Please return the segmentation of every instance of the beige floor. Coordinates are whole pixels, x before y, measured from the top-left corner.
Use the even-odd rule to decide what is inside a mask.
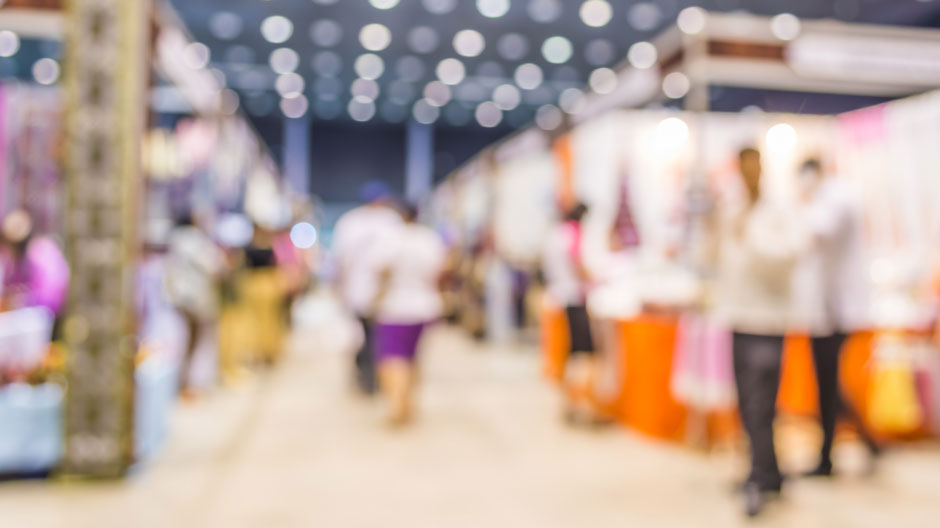
[[[559,424],[556,394],[539,377],[534,348],[478,348],[449,329],[440,329],[427,340],[421,422],[409,431],[389,431],[381,426],[381,406],[352,397],[345,383],[346,357],[322,350],[316,337],[307,337],[281,368],[237,390],[226,390],[175,412],[172,438],[159,457],[125,482],[100,484],[31,482],[0,484],[0,527],[370,527],[374,526],[441,527],[666,527],[747,525],[729,488],[741,461],[735,454],[706,455],[644,439],[618,428],[598,433],[569,430]],[[772,509],[757,525],[785,527],[940,527],[940,448],[920,446],[889,453],[875,478],[844,477],[834,482],[795,482],[789,487],[786,500]],[[841,458],[850,459],[852,446],[842,446]]]

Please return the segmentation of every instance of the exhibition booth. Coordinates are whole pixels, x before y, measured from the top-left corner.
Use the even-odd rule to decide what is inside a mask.
[[[940,92],[925,93],[838,115],[777,114],[749,108],[737,113],[624,109],[653,102],[670,72],[688,72],[685,94],[695,102],[696,83],[722,82],[731,85],[895,97],[920,92],[933,81],[916,75],[876,76],[878,85],[842,68],[826,81],[809,74],[808,46],[841,45],[852,53],[862,27],[824,22],[807,23],[800,38],[775,36],[767,28],[776,21],[753,16],[737,27],[724,16],[703,15],[702,26],[670,30],[658,41],[658,72],[624,66],[617,91],[589,94],[563,126],[528,129],[487,150],[452,175],[435,196],[436,220],[466,249],[490,238],[495,259],[534,269],[539,265],[541,243],[561,208],[578,200],[590,208],[583,224],[583,258],[596,283],[587,299],[603,365],[593,393],[598,410],[636,430],[654,437],[702,445],[729,441],[738,431],[729,335],[699,303],[710,287],[706,217],[717,204],[741,199],[736,154],[749,145],[762,152],[765,192],[784,199],[797,198],[799,166],[812,157],[852,188],[862,209],[868,253],[865,263],[870,285],[869,328],[852,335],[842,356],[841,380],[844,394],[873,432],[884,440],[917,439],[940,432],[940,355],[931,337],[936,320],[940,212],[934,203],[940,194],[939,153]],[[817,413],[816,385],[808,337],[797,332],[787,338],[778,407],[784,414],[811,417]],[[540,330],[545,376],[561,381],[568,348],[564,309],[546,295],[541,308]],[[927,47],[936,44],[937,33],[877,28],[875,38],[923,38]],[[844,66],[840,58],[830,54],[827,59]]]
[[[137,103],[147,122],[141,141],[139,207],[133,208],[138,221],[132,290],[136,293],[136,351],[133,355],[131,401],[130,460],[136,465],[152,457],[167,434],[169,414],[177,398],[178,368],[187,338],[185,324],[166,298],[161,257],[177,217],[184,211],[194,210],[245,214],[263,220],[285,212],[270,209],[289,202],[278,172],[263,142],[230,98],[234,96],[209,70],[186,63],[192,40],[172,11],[161,7],[152,13],[153,47],[149,67],[155,83]],[[59,468],[68,448],[67,422],[69,394],[81,383],[102,383],[100,376],[82,381],[69,374],[69,359],[62,332],[53,333],[53,314],[39,310],[0,308],[0,430],[0,475],[45,473]],[[69,192],[63,149],[67,134],[64,117],[68,103],[67,90],[51,77],[47,86],[17,78],[0,83],[0,218],[17,209],[27,209],[33,217],[35,235],[51,240],[60,248],[67,246],[67,199]],[[63,37],[63,14],[54,9],[5,8],[0,29],[16,30],[24,42],[59,43]],[[201,377],[209,384],[214,376],[214,359],[207,359]],[[93,190],[104,195],[110,189],[102,184]],[[68,262],[74,278],[76,262]]]

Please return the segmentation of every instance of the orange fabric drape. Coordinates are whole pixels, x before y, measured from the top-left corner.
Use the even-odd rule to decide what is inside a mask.
[[[802,416],[816,416],[818,412],[818,395],[809,337],[802,335],[790,336],[785,340],[781,378],[781,383],[777,401],[778,410],[784,413]]]
[[[558,307],[545,305],[542,309],[540,330],[543,353],[543,373],[549,380],[560,383],[562,381],[569,348],[569,340],[565,311]]]
[[[620,354],[617,362],[619,386],[613,400],[601,402],[605,411],[611,411],[614,417],[628,427],[655,438],[677,441],[683,440],[687,415],[685,407],[673,397],[670,389],[677,324],[673,318],[657,316],[642,316],[635,319],[610,322],[614,327],[609,345],[611,353]],[[778,408],[781,413],[809,417],[818,416],[818,401],[814,367],[808,337],[796,335],[786,338],[780,392],[778,398]],[[861,332],[849,338],[843,351],[840,368],[840,382],[844,398],[865,420],[871,375],[870,361],[875,334],[871,332]],[[568,338],[564,310],[556,307],[547,307],[543,310],[541,327],[544,373],[551,381],[561,381],[567,356]],[[736,433],[739,426],[735,409],[712,414],[707,417],[709,439],[727,439]],[[873,430],[874,434],[884,440],[891,439],[921,438],[929,434],[926,428],[901,437]]]
[[[668,317],[642,316],[632,320],[618,321],[618,332],[621,342],[621,352],[624,356],[620,363],[622,370],[620,377],[623,381],[616,410],[618,418],[631,428],[653,437],[671,440],[679,440],[683,437],[686,410],[672,395],[670,387],[677,326],[677,320]]]

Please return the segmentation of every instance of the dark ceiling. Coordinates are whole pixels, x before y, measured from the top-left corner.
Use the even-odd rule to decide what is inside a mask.
[[[274,89],[276,75],[268,64],[269,55],[280,46],[295,49],[300,59],[296,72],[303,77],[311,114],[318,120],[350,120],[351,85],[358,76],[353,66],[358,56],[368,52],[359,41],[360,29],[375,22],[388,27],[392,38],[388,47],[375,53],[383,59],[385,71],[377,80],[379,93],[370,122],[396,122],[406,120],[427,83],[436,79],[435,68],[442,59],[457,58],[466,66],[466,79],[452,89],[453,99],[442,108],[440,122],[452,126],[477,126],[472,116],[477,105],[491,98],[494,87],[513,82],[513,72],[521,63],[532,62],[544,71],[545,83],[533,90],[521,90],[522,104],[506,113],[502,124],[515,127],[529,124],[538,105],[557,102],[562,89],[585,84],[593,68],[613,65],[621,60],[632,43],[651,38],[674,20],[679,10],[692,4],[716,11],[744,10],[759,14],[790,12],[805,18],[830,18],[888,24],[937,26],[940,21],[940,1],[900,0],[658,0],[654,1],[608,0],[614,11],[610,22],[602,27],[589,27],[579,18],[579,9],[584,0],[511,0],[509,12],[497,19],[482,16],[474,0],[401,0],[391,9],[381,10],[371,5],[384,0],[171,0],[196,38],[210,47],[212,64],[225,73],[228,83],[240,93],[243,107],[256,117],[280,115],[278,94]],[[474,58],[458,56],[452,43],[456,32],[467,29],[477,30],[485,39],[485,50]],[[264,39],[260,28],[267,16],[281,15],[292,21],[293,33],[285,43],[273,44]],[[541,53],[542,42],[555,35],[565,36],[573,46],[573,56],[563,64],[550,64]],[[520,35],[527,49],[515,55],[503,51],[508,33]],[[447,13],[431,13],[435,5]],[[360,119],[371,112],[361,109]]]

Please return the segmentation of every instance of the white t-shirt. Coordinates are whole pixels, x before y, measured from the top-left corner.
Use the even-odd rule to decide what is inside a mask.
[[[581,305],[585,303],[586,286],[579,273],[572,252],[572,247],[576,242],[575,238],[577,234],[574,228],[565,222],[556,227],[550,232],[543,250],[543,269],[547,283],[548,292],[553,300],[563,306]]]
[[[371,307],[377,293],[379,275],[381,270],[373,254],[379,242],[388,238],[401,224],[401,219],[398,213],[384,206],[360,206],[346,213],[338,221],[334,232],[333,249],[342,277],[342,296],[348,307],[358,314],[366,314]]]
[[[436,233],[430,228],[419,224],[403,223],[392,234],[381,241],[373,254],[380,269],[388,271],[388,282],[385,293],[377,308],[376,318],[379,322],[394,324],[412,324],[432,322],[443,314],[443,304],[438,285],[438,281],[446,263],[446,248]]]

